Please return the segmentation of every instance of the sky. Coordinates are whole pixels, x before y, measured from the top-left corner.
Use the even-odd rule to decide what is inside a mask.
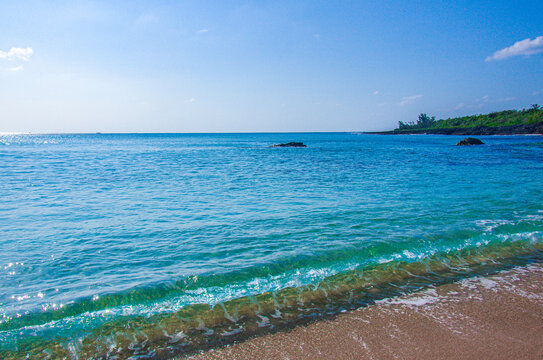
[[[421,112],[439,119],[509,109],[522,109],[543,101],[543,1],[340,1],[205,1],[0,1],[0,132],[58,133],[63,132],[271,132],[372,131],[393,129],[401,121],[414,121]]]

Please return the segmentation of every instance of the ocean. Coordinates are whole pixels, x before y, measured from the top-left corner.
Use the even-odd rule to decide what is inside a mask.
[[[264,134],[73,134],[51,135],[0,134],[0,358],[165,359],[326,318],[386,298],[478,275],[484,275],[543,260],[543,136],[482,136],[483,146],[454,146],[463,136],[388,136],[347,133],[268,133]],[[302,140],[308,148],[275,148],[270,145]]]

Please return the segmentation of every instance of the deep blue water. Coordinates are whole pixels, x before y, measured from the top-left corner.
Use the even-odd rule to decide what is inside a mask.
[[[126,330],[130,319],[166,316],[196,304],[208,304],[215,309],[233,299],[254,299],[255,295],[292,288],[299,289],[373,267],[450,261],[453,256],[472,266],[480,251],[488,257],[477,264],[539,252],[543,239],[543,136],[481,137],[485,146],[455,147],[461,136],[387,136],[334,133],[312,134],[186,134],[0,135],[0,354],[6,357],[67,351],[74,356],[101,357],[73,344],[90,336],[104,340],[107,324]],[[302,140],[308,148],[270,148],[274,143]],[[129,354],[150,353],[161,345],[158,339],[153,346],[146,344]],[[232,331],[245,331],[236,318],[230,319]],[[187,334],[187,318],[183,318],[183,337]],[[204,324],[208,335],[214,326]]]

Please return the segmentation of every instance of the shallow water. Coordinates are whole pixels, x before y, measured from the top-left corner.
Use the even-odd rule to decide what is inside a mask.
[[[88,358],[147,356],[162,358],[326,316],[402,292],[540,260],[543,247],[543,142],[541,136],[481,137],[486,145],[473,147],[454,147],[460,136],[381,136],[346,134],[282,134],[98,135],[0,135],[0,354],[2,358],[66,356]],[[308,148],[269,148],[276,142],[303,141]]]

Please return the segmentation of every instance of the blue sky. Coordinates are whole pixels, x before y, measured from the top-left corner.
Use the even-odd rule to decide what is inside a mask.
[[[120,1],[113,2],[87,1],[0,1],[0,132],[241,132],[264,131],[368,131],[394,128],[398,121],[414,121],[421,112],[441,118],[507,109],[527,108],[534,103],[543,104],[543,1],[458,1],[454,2],[430,1]]]

